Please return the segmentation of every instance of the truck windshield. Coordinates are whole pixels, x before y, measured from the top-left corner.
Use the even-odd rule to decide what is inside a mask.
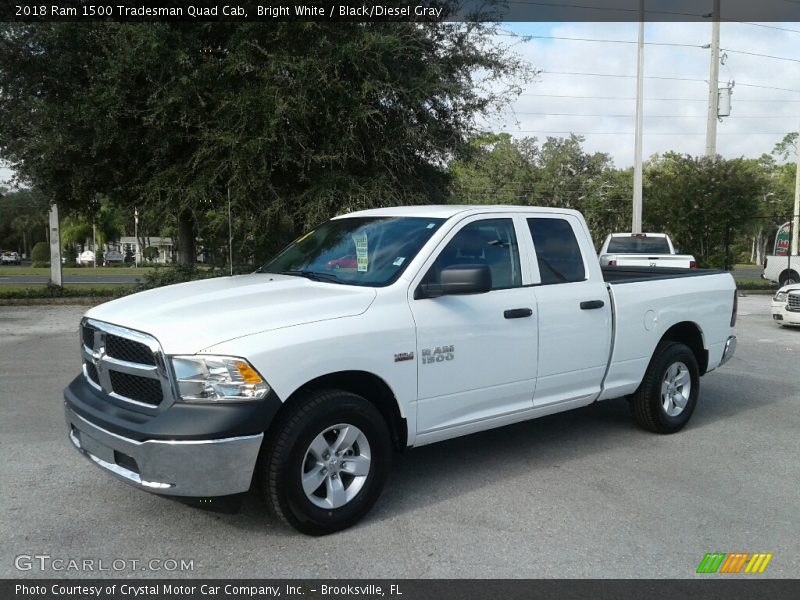
[[[609,241],[607,253],[620,254],[671,254],[666,237],[612,237]]]
[[[331,220],[294,241],[279,254],[257,271],[301,276],[320,281],[375,287],[389,285],[399,277],[407,265],[444,221],[444,219],[407,217],[353,217]]]

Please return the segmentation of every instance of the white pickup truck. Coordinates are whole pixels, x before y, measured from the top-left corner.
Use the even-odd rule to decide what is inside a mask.
[[[601,266],[635,267],[637,266],[691,268],[697,268],[697,263],[694,256],[677,254],[669,236],[663,233],[614,233],[608,235],[601,248],[599,258]]]
[[[800,283],[800,256],[787,256],[771,255],[766,257],[762,278],[779,284],[780,287]]]
[[[736,292],[733,278],[725,272],[682,269],[600,268],[584,218],[573,210],[527,207],[429,206],[374,209],[337,217],[302,236],[254,274],[190,282],[139,293],[89,309],[79,328],[83,372],[65,389],[65,412],[70,442],[92,462],[126,482],[155,493],[193,497],[211,497],[246,492],[254,482],[263,489],[269,508],[285,522],[308,534],[327,534],[356,523],[376,501],[389,471],[392,452],[580,407],[602,400],[628,396],[636,422],[655,433],[674,433],[687,423],[698,401],[701,376],[727,362],[735,351]]]

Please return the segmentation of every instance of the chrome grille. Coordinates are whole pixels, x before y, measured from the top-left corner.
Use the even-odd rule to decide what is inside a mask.
[[[790,293],[787,298],[787,310],[795,312],[800,312],[800,294]]]
[[[91,319],[84,319],[81,326],[81,335],[84,372],[90,383],[110,396],[111,401],[120,401],[136,405],[148,410],[157,410],[169,406],[174,400],[174,387],[171,372],[167,367],[164,355],[157,340],[148,334]]]

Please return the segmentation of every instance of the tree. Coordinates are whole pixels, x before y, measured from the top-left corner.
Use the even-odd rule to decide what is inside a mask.
[[[773,155],[782,157],[784,159],[788,159],[792,156],[795,156],[798,151],[798,139],[799,135],[798,132],[790,132],[779,142],[775,144],[772,153]]]
[[[448,180],[441,164],[461,152],[475,127],[475,117],[513,97],[516,85],[503,84],[527,73],[521,62],[492,40],[490,26],[479,23],[271,23],[223,23],[7,23],[0,26],[0,151],[23,178],[69,209],[85,209],[98,194],[107,194],[123,207],[161,207],[175,224],[181,262],[193,262],[197,217],[207,201],[220,210],[230,187],[239,239],[248,241],[251,254],[260,256],[304,228],[342,211],[381,205],[429,202],[444,198]]]
[[[28,189],[0,192],[0,249],[13,248],[20,253],[30,257],[31,247],[38,241],[46,239],[47,219],[47,206],[40,195]]]
[[[541,144],[534,138],[513,139],[509,134],[487,134],[473,138],[467,151],[460,159],[449,162],[449,172],[453,180],[451,202],[460,203],[541,205],[582,210],[597,244],[610,232],[624,230],[629,227],[631,210],[632,170],[616,171],[610,157],[603,153],[588,153],[583,148],[583,138],[575,135],[564,138],[549,137]]]
[[[667,231],[677,242],[683,251],[694,254],[703,265],[731,268],[730,257],[726,251],[732,244],[737,233],[744,231],[757,213],[759,200],[763,198],[767,183],[757,161],[742,159],[725,160],[719,157],[694,157],[672,153],[652,158],[647,164],[644,195],[644,214],[646,226],[655,231]]]

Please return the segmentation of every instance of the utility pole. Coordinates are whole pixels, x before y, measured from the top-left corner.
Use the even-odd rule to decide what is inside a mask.
[[[800,221],[800,128],[796,146],[796,150],[797,160],[795,189],[793,215],[792,219],[793,227],[790,255],[798,255],[799,251]]]
[[[93,254],[94,252],[93,268],[97,268],[97,258],[96,235],[96,224],[93,220],[93,226],[92,224],[93,232]]]
[[[51,272],[50,279],[51,284],[59,287],[63,286],[61,257],[59,215],[57,205],[53,203],[50,208],[49,215],[49,223],[48,236],[50,248],[50,268]]]
[[[642,202],[643,172],[642,157],[643,117],[643,85],[644,53],[644,28],[645,24],[644,9],[645,0],[640,0],[640,13],[638,41],[637,87],[636,100],[635,145],[635,159],[633,193],[632,222],[632,233],[641,233],[642,227]]]
[[[716,146],[719,99],[718,81],[719,77],[720,42],[720,0],[714,0],[713,11],[711,15],[712,21],[711,61],[710,66],[708,105],[707,136],[706,139],[706,156],[714,157],[717,153]]]

